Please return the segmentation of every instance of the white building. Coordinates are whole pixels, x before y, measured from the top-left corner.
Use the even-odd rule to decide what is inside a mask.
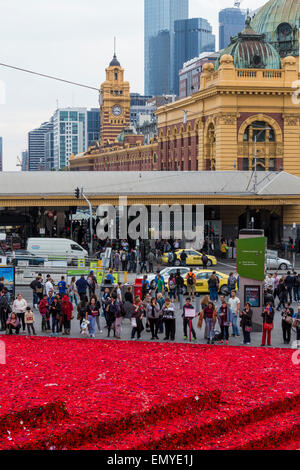
[[[72,154],[78,154],[87,151],[88,138],[87,137],[87,108],[61,108],[57,109],[53,116],[54,148],[54,169],[59,170],[69,165],[69,159]]]

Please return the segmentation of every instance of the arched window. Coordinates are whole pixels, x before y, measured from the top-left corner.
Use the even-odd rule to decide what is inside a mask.
[[[215,171],[216,169],[216,139],[215,128],[213,123],[209,123],[206,134],[205,158],[204,167],[205,170]]]

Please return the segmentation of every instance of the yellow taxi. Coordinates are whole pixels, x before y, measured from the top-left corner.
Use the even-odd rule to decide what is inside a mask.
[[[172,263],[172,265],[179,266],[181,265],[181,260],[180,256],[182,252],[185,252],[187,256],[185,264],[188,266],[201,266],[203,265],[202,260],[202,253],[199,252],[193,249],[179,249],[174,252],[175,258]],[[215,256],[207,255],[208,260],[207,267],[212,266],[217,264],[217,260]],[[164,264],[169,264],[168,259],[168,253],[164,253],[162,259],[162,260]]]
[[[202,270],[200,271],[198,270],[194,272],[196,279],[196,292],[201,293],[209,293],[208,281],[213,272],[212,270]],[[228,295],[228,289],[227,285],[228,281],[228,275],[217,271],[215,271],[217,276],[219,280],[219,294]],[[184,284],[185,282],[184,295],[187,293],[187,280],[185,277]]]

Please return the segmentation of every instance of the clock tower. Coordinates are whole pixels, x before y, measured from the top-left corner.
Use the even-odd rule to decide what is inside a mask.
[[[130,123],[130,87],[129,82],[124,81],[124,70],[121,66],[115,54],[106,71],[106,81],[101,85],[100,94],[100,109],[101,131],[101,138],[100,143],[102,147],[104,147],[115,142],[116,139],[124,128],[128,127]]]

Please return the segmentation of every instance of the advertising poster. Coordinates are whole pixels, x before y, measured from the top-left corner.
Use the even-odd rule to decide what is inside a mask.
[[[237,247],[237,271],[240,277],[244,277],[250,279],[261,281],[263,281],[265,277],[266,246],[267,242],[267,237],[258,237],[256,238],[246,238],[238,239],[236,243]]]
[[[260,297],[261,287],[259,286],[245,286],[244,289],[244,293],[245,305],[248,301],[252,307],[259,307],[261,306],[260,299],[261,295]]]
[[[0,266],[0,278],[4,277],[3,283],[5,288],[6,286],[11,296],[11,299],[14,299],[15,295],[15,268],[6,266],[4,267]]]

